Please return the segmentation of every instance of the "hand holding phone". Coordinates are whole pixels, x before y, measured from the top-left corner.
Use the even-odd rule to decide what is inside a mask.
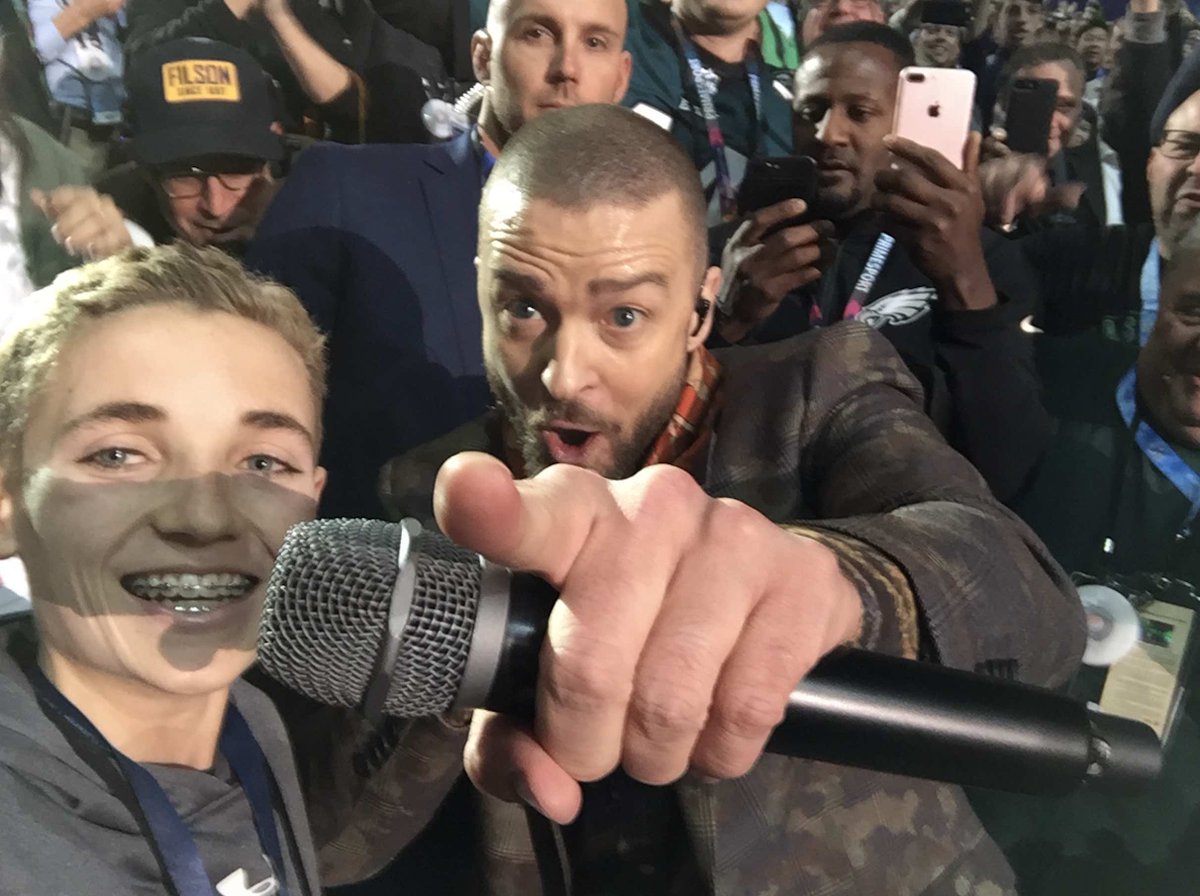
[[[1012,152],[1044,156],[1048,154],[1051,127],[1057,99],[1058,82],[1051,79],[1016,78],[1011,85],[1004,118],[1005,143]]]
[[[966,168],[962,171],[939,151],[903,138],[891,137],[886,141],[897,163],[876,173],[871,207],[880,214],[882,230],[894,236],[936,288],[940,305],[951,310],[976,310],[995,306],[997,299],[986,265],[980,236],[984,217],[984,206],[977,177],[979,135],[972,134],[961,156]]]
[[[771,316],[790,292],[810,285],[820,279],[834,256],[834,227],[827,221],[812,220],[811,204],[816,190],[816,163],[808,157],[795,157],[786,159],[765,159],[753,164],[739,194],[739,205],[746,217],[725,246],[722,255],[722,284],[717,303],[722,313],[718,331],[730,342],[738,342],[761,321]]]
[[[738,193],[738,207],[743,216],[750,214],[791,199],[800,199],[810,206],[815,195],[817,180],[817,167],[814,159],[807,156],[782,156],[778,157],[763,157],[751,159]]]
[[[963,165],[963,154],[971,128],[976,79],[974,74],[968,70],[915,67],[905,67],[899,74],[893,131],[893,135],[935,150],[961,171]]]

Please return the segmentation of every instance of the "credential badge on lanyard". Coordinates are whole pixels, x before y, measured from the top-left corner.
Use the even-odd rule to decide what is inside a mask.
[[[712,76],[704,66],[693,42],[687,37],[677,19],[672,16],[672,23],[677,39],[686,59],[692,85],[700,100],[702,113],[706,123],[707,135],[713,155],[716,174],[716,184],[723,221],[731,221],[737,218],[737,188],[732,181],[726,149],[726,144],[714,101],[720,80]],[[761,65],[759,53],[755,48],[746,58],[745,66],[753,100],[756,127],[762,125]]]

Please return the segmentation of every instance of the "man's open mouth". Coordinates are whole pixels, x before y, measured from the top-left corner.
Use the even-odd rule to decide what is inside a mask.
[[[548,452],[556,463],[581,464],[591,443],[598,434],[596,431],[566,425],[554,424],[541,430],[542,440]]]
[[[570,428],[554,428],[550,431],[554,433],[567,445],[573,447],[582,447],[594,433],[590,431]]]
[[[244,597],[252,591],[259,582],[258,577],[232,572],[202,573],[173,572],[158,572],[127,575],[121,579],[122,586],[132,595],[143,600],[156,602],[178,613],[192,615],[198,615],[211,612],[230,602]]]

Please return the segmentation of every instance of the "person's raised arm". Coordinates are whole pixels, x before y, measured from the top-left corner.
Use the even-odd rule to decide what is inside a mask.
[[[991,27],[991,15],[993,7],[993,0],[970,0],[971,16],[971,24],[968,31],[968,39],[977,40]]]
[[[1033,294],[1000,296],[993,283],[983,241],[984,200],[978,180],[978,135],[971,135],[960,172],[937,152],[896,137],[890,144],[896,164],[877,174],[874,207],[885,216],[885,225],[907,249],[920,270],[931,279],[938,293],[933,330],[937,365],[944,375],[950,399],[949,441],[975,464],[995,493],[1004,500],[1012,497],[1024,482],[1048,443],[1052,424],[1042,404],[1029,335],[1021,331],[1021,319],[1034,311]],[[1021,260],[1017,252],[998,239],[1000,253],[1008,249],[1014,267]],[[1015,291],[1031,293],[1034,287],[1031,279]]]
[[[1126,224],[1150,220],[1144,173],[1151,149],[1149,130],[1154,112],[1173,73],[1173,66],[1166,31],[1166,17],[1160,0],[1130,0],[1123,40],[1117,52],[1114,66],[1108,77],[1101,103],[1102,139],[1118,153],[1123,182]]]
[[[242,20],[255,0],[133,0],[127,0],[126,7],[128,30],[125,40],[126,53],[131,57],[149,48],[171,40],[192,37],[207,38],[242,47],[246,38],[245,26]]]
[[[290,0],[252,0],[252,5],[258,5],[267,21],[288,63],[308,98],[317,105],[328,105],[352,87],[353,79],[350,69],[333,58],[306,30],[291,8]]]

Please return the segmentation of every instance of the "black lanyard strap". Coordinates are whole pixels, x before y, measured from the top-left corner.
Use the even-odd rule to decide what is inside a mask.
[[[678,20],[672,14],[671,21],[676,38],[685,60],[684,75],[699,98],[707,136],[713,156],[718,196],[723,220],[728,221],[737,219],[737,185],[733,184],[726,149],[726,143],[716,107],[716,97],[719,87],[719,79],[710,83],[696,46],[685,33]],[[745,59],[744,66],[754,106],[756,132],[760,138],[764,123],[762,88],[762,62],[757,43]],[[757,150],[755,146],[748,155]]]
[[[134,797],[166,876],[176,896],[213,896],[214,886],[205,868],[195,839],[160,784],[148,770],[116,749],[83,713],[54,686],[39,668],[33,668],[30,678],[40,697],[92,745],[103,751],[115,760]],[[272,803],[270,774],[265,756],[240,711],[231,701],[227,708],[218,746],[248,798],[260,844],[278,882],[280,896],[287,896],[286,871]]]

